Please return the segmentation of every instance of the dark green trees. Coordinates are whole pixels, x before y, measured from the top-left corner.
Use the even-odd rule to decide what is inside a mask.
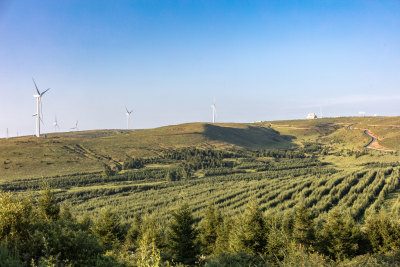
[[[223,220],[222,216],[219,210],[212,205],[207,208],[204,218],[201,223],[200,228],[200,238],[203,252],[208,255],[214,252],[216,248],[216,243],[218,235],[218,232],[221,227]]]
[[[94,234],[98,239],[100,243],[104,248],[108,249],[112,249],[113,244],[117,243],[123,239],[123,233],[122,228],[120,224],[120,219],[115,213],[108,209],[106,209],[100,216],[97,221],[96,221],[92,230]]]
[[[106,164],[103,165],[103,170],[102,174],[103,178],[107,178],[114,175],[115,173],[111,168],[111,167]]]
[[[381,213],[380,214],[368,217],[366,221],[365,227],[365,231],[374,252],[378,252],[399,251],[400,249],[400,223],[397,219],[390,218],[387,214]]]
[[[293,237],[296,242],[302,245],[306,248],[308,248],[313,245],[314,239],[314,224],[313,219],[311,214],[305,206],[304,204],[301,204],[296,208],[295,213],[293,229]]]
[[[26,198],[19,198],[9,193],[4,193],[0,192],[0,253],[4,252],[9,255],[5,255],[7,261],[4,261],[4,255],[0,255],[0,266],[11,266],[9,256],[13,258],[18,258],[22,263],[20,266],[36,265],[34,266],[64,266],[72,262],[78,266],[94,266],[103,252],[97,240],[90,231],[77,222],[70,211],[63,209],[60,213],[60,208],[53,194],[47,185],[40,196],[36,201]]]
[[[141,233],[141,229],[143,221],[142,222],[142,217],[138,214],[136,214],[132,223],[126,236],[126,242],[129,248],[134,250],[138,247],[138,243]]]
[[[355,256],[359,252],[360,248],[360,243],[362,242],[362,238],[360,230],[355,224],[354,220],[350,217],[337,211],[333,211],[329,213],[327,222],[325,223],[321,232],[321,247],[324,252],[331,257],[336,260],[346,258],[350,256]]]
[[[43,192],[41,196],[38,200],[38,206],[39,214],[44,218],[48,220],[53,220],[53,221],[58,219],[60,214],[60,208],[55,198],[48,185],[45,185],[44,191]]]
[[[139,169],[144,167],[144,160],[140,158],[128,158],[123,164],[122,168],[125,170],[130,169]]]
[[[266,222],[263,214],[256,201],[251,201],[248,206],[244,213],[237,219],[236,226],[231,236],[232,247],[238,252],[247,252],[253,254],[262,254],[265,252],[267,241],[267,231]]]
[[[192,264],[196,261],[196,257],[199,253],[199,247],[197,241],[197,232],[194,226],[194,220],[190,209],[188,204],[183,204],[180,208],[173,212],[171,222],[168,231],[168,243],[169,249],[173,256],[174,260],[181,262],[185,264]]]

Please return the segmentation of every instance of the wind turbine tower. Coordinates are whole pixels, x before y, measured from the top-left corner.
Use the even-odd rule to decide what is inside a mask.
[[[78,131],[79,130],[78,127],[78,120],[75,125],[76,126],[70,129],[72,129]]]
[[[55,116],[55,120],[53,124],[55,129],[54,128],[55,132],[57,132],[57,127],[59,130],[59,126],[57,120],[57,119]]]
[[[127,129],[131,128],[129,127],[131,112],[132,114],[133,110],[129,111],[126,107],[127,124]]]
[[[35,114],[36,116],[36,137],[40,137],[40,123],[42,119],[41,110],[41,99],[44,94],[49,90],[51,89],[49,88],[42,92],[40,92],[36,84],[34,79],[32,78],[33,81],[37,92],[37,95],[33,95],[36,99],[37,97],[37,113]]]
[[[322,120],[323,116],[322,113],[323,115],[322,110],[322,106],[320,106],[320,117]]]
[[[215,123],[216,113],[216,107],[215,100],[212,106],[211,104],[212,112],[212,119],[213,123]]]

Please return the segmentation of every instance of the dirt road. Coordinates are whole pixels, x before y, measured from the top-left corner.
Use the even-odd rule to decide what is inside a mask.
[[[386,151],[390,152],[394,151],[394,150],[387,148],[383,146],[378,143],[378,135],[375,133],[370,132],[368,129],[363,129],[365,135],[366,135],[371,138],[371,140],[368,144],[363,147],[367,148],[382,151]]]
[[[382,151],[393,152],[394,150],[387,148],[379,144],[378,140],[378,136],[377,134],[372,132],[367,129],[353,128],[352,126],[355,124],[351,124],[346,127],[349,130],[357,129],[358,130],[363,130],[364,134],[371,138],[371,141],[363,147],[370,149]]]

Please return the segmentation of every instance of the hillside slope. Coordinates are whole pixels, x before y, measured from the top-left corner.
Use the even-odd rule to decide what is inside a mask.
[[[103,164],[114,165],[119,164],[129,156],[133,157],[154,156],[162,149],[185,147],[210,148],[220,149],[231,148],[245,148],[250,149],[259,148],[263,149],[268,148],[286,149],[294,146],[293,136],[282,135],[277,131],[268,128],[247,124],[221,124],[190,123],[143,130],[104,130],[48,134],[48,138],[24,137],[0,140],[0,180],[10,179],[60,175],[81,172],[98,171],[102,169]]]
[[[303,145],[308,142],[321,144],[329,148],[331,152],[344,150],[362,150],[364,145],[369,142],[369,138],[363,134],[362,128],[368,129],[377,134],[379,143],[391,149],[400,150],[400,117],[344,117],[340,118],[328,118],[313,120],[290,120],[248,124],[234,123],[190,123],[143,130],[99,130],[50,134],[47,138],[23,137],[7,139],[0,139],[0,180],[42,177],[86,172],[101,171],[103,164],[114,166],[120,164],[128,157],[148,157],[155,156],[163,149],[187,147],[222,149],[234,148],[255,149],[286,149]],[[327,160],[337,160],[328,158]],[[373,159],[364,159],[368,161]]]

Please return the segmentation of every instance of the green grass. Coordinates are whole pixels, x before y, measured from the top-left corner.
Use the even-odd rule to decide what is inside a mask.
[[[23,137],[0,140],[0,181],[36,177],[61,175],[81,172],[100,171],[104,163],[113,166],[125,160],[127,156],[136,157],[143,157],[156,156],[161,149],[185,147],[212,148],[216,149],[237,148],[288,148],[294,145],[291,141],[293,137],[285,136],[274,130],[247,124],[218,124],[192,123],[145,130],[134,130],[130,131],[108,130],[49,134],[47,138]]]
[[[229,215],[240,213],[249,199],[257,198],[266,212],[279,213],[289,211],[298,203],[304,201],[315,214],[323,219],[327,212],[337,207],[345,210],[361,221],[365,213],[383,207],[388,210],[396,203],[400,188],[384,189],[385,185],[398,179],[398,154],[363,149],[368,139],[359,128],[367,128],[383,136],[382,145],[395,149],[400,149],[400,128],[392,126],[400,123],[400,117],[350,117],[312,120],[276,121],[269,128],[269,123],[242,124],[232,123],[209,124],[205,123],[191,123],[144,130],[106,130],[49,134],[47,138],[23,137],[0,140],[0,185],[3,189],[23,193],[30,191],[35,194],[43,180],[48,181],[54,190],[60,202],[71,205],[76,213],[96,215],[105,207],[114,207],[122,217],[128,220],[136,213],[156,212],[160,218],[168,219],[168,214],[182,202],[189,202],[194,209],[196,218],[200,217],[208,203],[214,202]],[[177,149],[185,147],[234,151],[245,151],[235,158],[225,158],[223,162],[231,162],[234,166],[192,171],[192,179],[172,182],[165,179],[167,173],[172,169],[180,168],[182,160],[160,160],[146,164],[141,170],[124,170],[112,177],[104,178],[101,173],[104,164],[114,167],[122,164],[127,157],[157,158],[164,149]],[[250,151],[256,150],[273,149],[305,151],[306,159],[275,158],[271,156],[257,155]],[[318,149],[310,152],[306,150],[309,143],[319,145]],[[347,125],[352,125],[353,129],[348,129]],[[385,191],[387,195],[379,197]]]

